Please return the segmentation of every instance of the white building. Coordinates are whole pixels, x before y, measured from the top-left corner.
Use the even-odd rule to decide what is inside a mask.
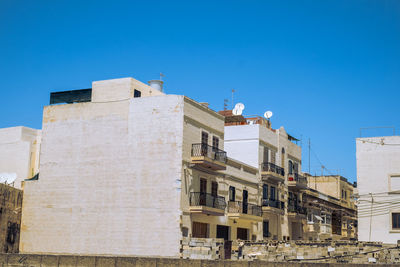
[[[400,136],[388,136],[384,137],[362,138],[356,138],[357,176],[359,196],[358,215],[358,235],[360,241],[380,241],[386,243],[396,243],[400,238],[400,140]]]
[[[0,178],[1,182],[5,182],[17,188],[21,189],[21,182],[34,176],[38,173],[40,144],[41,136],[41,132],[42,131],[20,126],[18,127],[13,127],[0,129]]]

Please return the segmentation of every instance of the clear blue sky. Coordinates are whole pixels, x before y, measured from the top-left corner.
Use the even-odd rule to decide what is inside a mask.
[[[272,126],[277,128],[283,125],[290,134],[303,139],[303,170],[308,170],[308,153],[305,140],[311,137],[312,149],[332,174],[338,172],[353,181],[356,177],[355,142],[360,127],[395,125],[400,132],[400,0],[353,1],[349,0],[321,1],[73,1],[34,1],[0,0],[0,84],[2,104],[0,108],[0,127],[23,125],[41,129],[42,107],[48,104],[50,92],[91,87],[91,81],[130,76],[142,81],[157,78],[159,72],[165,73],[165,88],[167,93],[184,94],[198,101],[207,101],[214,110],[222,110],[224,98],[230,99],[232,87],[236,89],[235,102],[240,101],[246,105],[245,114],[262,114],[267,110],[273,110]],[[314,154],[311,154],[311,173],[320,173],[320,164]],[[383,135],[392,134],[388,129],[369,133]]]

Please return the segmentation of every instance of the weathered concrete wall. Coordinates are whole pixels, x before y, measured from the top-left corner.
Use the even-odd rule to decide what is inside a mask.
[[[183,118],[183,96],[169,96],[140,97],[125,101],[102,103],[84,103],[44,107],[43,138],[39,181],[26,181],[23,211],[20,251],[32,253],[79,253],[94,254],[178,256],[181,233],[179,222],[181,214],[180,210]]]
[[[23,193],[22,191],[13,187],[4,184],[0,184],[0,252],[16,253],[19,249],[20,230],[21,220],[21,213]]]
[[[161,266],[170,267],[180,266],[207,267],[215,266],[220,267],[256,267],[260,266],[271,267],[294,267],[298,266],[305,267],[337,267],[346,266],[350,267],[371,266],[367,264],[351,264],[329,263],[314,263],[306,262],[302,263],[292,262],[270,262],[259,260],[247,261],[215,260],[197,260],[170,258],[153,258],[137,257],[133,256],[129,257],[107,256],[64,255],[51,255],[29,254],[0,254],[0,264],[5,267],[29,266],[30,267],[137,267],[157,267]],[[386,267],[399,266],[396,264],[382,264],[378,266]]]
[[[391,144],[400,144],[400,136],[388,136],[390,137],[357,138],[356,142],[357,174],[358,190],[360,195],[358,207],[358,234],[359,240],[366,241],[381,241],[387,243],[396,243],[400,238],[400,229],[392,229],[392,221],[391,223],[392,212],[400,212],[400,210],[397,204],[400,199],[399,193],[387,193],[391,191],[390,184],[390,180],[391,174],[400,178],[400,146]]]
[[[17,179],[13,182],[13,186],[20,189],[21,187],[21,182],[25,179],[33,177],[38,172],[40,141],[41,132],[38,130],[25,127],[13,127],[9,128],[0,129],[0,177],[8,177],[13,176]]]
[[[309,242],[305,241],[289,242],[280,242],[272,241],[270,242],[258,242],[256,243],[246,242],[242,249],[243,256],[239,258],[238,251],[233,254],[232,259],[254,259],[265,260],[270,262],[283,261],[291,262],[295,261],[306,262],[333,263],[359,264],[372,262],[382,264],[400,264],[400,247],[395,246],[388,244],[370,242],[334,241]]]

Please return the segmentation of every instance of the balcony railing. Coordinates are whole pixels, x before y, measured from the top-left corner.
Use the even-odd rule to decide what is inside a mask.
[[[278,166],[272,163],[268,162],[264,162],[263,164],[262,162],[262,171],[265,172],[273,172],[282,176],[286,175],[285,174],[284,168]]]
[[[261,206],[256,205],[247,203],[245,203],[238,201],[229,201],[228,204],[228,212],[231,213],[239,213],[257,216],[262,216],[262,210]]]
[[[277,208],[278,209],[282,209],[282,211],[285,207],[285,203],[282,201],[267,199],[262,199],[262,206],[269,207]]]
[[[298,205],[290,203],[290,199],[289,201],[288,208],[288,212],[294,212],[300,214],[307,214],[307,210],[306,208],[301,206],[297,204]]]
[[[228,162],[227,161],[227,154],[225,151],[221,150],[216,147],[210,146],[207,144],[198,143],[196,144],[192,144],[192,149],[191,153],[192,157],[199,157],[203,156],[224,163]]]
[[[297,173],[293,173],[295,174],[288,174],[288,181],[294,181],[307,184],[307,180],[306,177],[303,176]]]
[[[220,196],[215,196],[211,194],[207,193],[199,192],[191,192],[190,195],[190,206],[204,206],[223,210],[227,207],[226,206],[225,198]]]

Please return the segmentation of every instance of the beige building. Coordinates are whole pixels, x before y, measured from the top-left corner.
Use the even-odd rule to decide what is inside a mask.
[[[3,153],[0,153],[0,183],[6,183],[20,189],[21,187],[21,182],[34,176],[38,173],[39,163],[39,157],[41,134],[42,131],[25,127],[13,127],[9,128],[0,129],[0,149]]]
[[[303,235],[306,217],[303,206],[300,191],[307,187],[307,183],[301,172],[301,148],[295,143],[297,139],[287,134],[284,128],[272,129],[270,121],[260,117],[256,116],[247,117],[243,116],[233,116],[231,111],[219,112],[225,115],[225,149],[230,156],[242,161],[259,170],[258,175],[258,180],[260,184],[261,196],[261,201],[263,213],[263,239],[285,240],[298,239],[302,239]]]
[[[39,179],[25,182],[20,250],[27,253],[68,253],[179,256],[182,236],[256,240],[262,238],[262,220],[259,199],[258,169],[252,166],[227,157],[224,147],[224,117],[208,108],[184,96],[169,95],[131,78],[94,82],[91,89],[52,93],[50,102],[54,105],[44,107]]]
[[[357,213],[354,195],[354,185],[348,182],[347,179],[339,175],[331,175],[327,176],[307,176],[308,184],[309,189],[304,191],[303,196],[307,210],[307,231],[306,239],[315,240],[323,240],[327,239],[342,240],[357,239]]]
[[[20,248],[23,253],[49,253],[180,256],[182,238],[221,238],[225,240],[225,256],[229,258],[232,240],[300,240],[309,238],[307,219],[309,208],[306,203],[307,179],[301,171],[301,148],[295,143],[297,139],[287,134],[284,128],[272,129],[270,121],[259,117],[233,116],[231,111],[217,113],[204,105],[184,96],[165,94],[162,90],[162,82],[156,80],[147,85],[131,78],[92,82],[92,89],[86,89],[52,93],[50,99],[50,105],[44,108],[40,156],[40,176],[38,180],[28,180],[24,182],[24,193]],[[343,190],[349,190],[344,183]]]

